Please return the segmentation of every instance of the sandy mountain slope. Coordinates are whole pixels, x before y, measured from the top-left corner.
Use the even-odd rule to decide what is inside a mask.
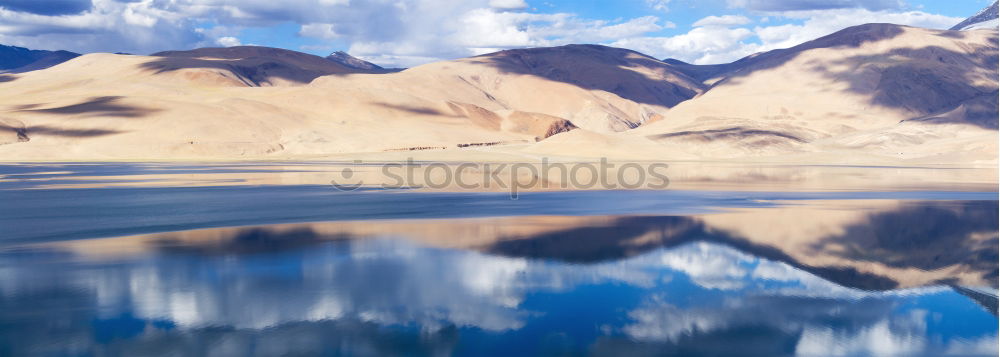
[[[329,76],[316,80],[313,86],[333,91],[365,92],[380,97],[378,107],[394,109],[398,114],[478,117],[480,113],[489,116],[506,116],[513,112],[537,113],[570,121],[575,126],[598,132],[616,132],[628,130],[658,119],[671,107],[700,93],[703,85],[659,61],[632,51],[601,46],[570,45],[561,47],[511,50],[481,56],[419,66],[390,76],[353,76],[346,78]],[[368,105],[364,103],[345,103],[345,105]]]
[[[0,77],[0,160],[205,159],[309,159],[341,154],[432,150],[450,158],[467,149],[516,157],[560,156],[671,160],[726,159],[812,163],[892,164],[896,163],[997,164],[997,31],[940,31],[885,24],[855,26],[792,48],[757,54],[730,64],[704,67],[672,61],[662,62],[633,51],[593,45],[581,45],[504,51],[475,57],[424,65],[394,73],[367,74],[320,57],[284,50],[250,47],[162,53],[158,56],[85,55],[49,69]]]
[[[506,144],[529,144],[578,127],[609,133],[628,129],[661,117],[671,105],[698,93],[702,86],[682,74],[672,73],[668,65],[631,51],[595,46],[580,46],[580,50],[558,55],[566,48],[537,49],[521,55],[514,51],[423,66],[391,74],[338,73],[316,78],[310,85],[260,87],[256,85],[297,84],[324,70],[340,71],[339,65],[318,57],[281,50],[254,48],[209,49],[142,56],[99,54],[86,55],[50,69],[7,77],[0,85],[0,145],[0,158],[11,160],[67,159],[152,159],[309,158],[341,153],[473,148]],[[546,68],[566,68],[570,73],[531,73]],[[653,96],[643,88],[664,89]],[[516,57],[515,66],[504,62]],[[665,78],[678,83],[662,83]]]
[[[740,61],[743,65],[731,69],[704,94],[673,108],[662,121],[630,131],[627,135],[657,142],[672,149],[705,158],[757,157],[783,155],[853,152],[905,160],[960,153],[959,159],[996,162],[997,120],[997,31],[941,31],[886,24],[870,24],[850,28],[792,48],[764,53]]]
[[[225,72],[227,76],[238,80],[248,86],[272,86],[305,84],[320,76],[359,73],[382,73],[381,68],[369,69],[346,65],[317,56],[289,50],[255,46],[237,46],[224,48],[204,48],[187,51],[169,51],[156,53],[150,56],[165,58],[158,61],[148,62],[143,66],[161,73],[195,68],[208,69]]]

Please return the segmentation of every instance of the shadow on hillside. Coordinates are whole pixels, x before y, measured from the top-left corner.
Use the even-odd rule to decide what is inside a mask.
[[[122,131],[103,129],[70,129],[40,125],[26,128],[26,132],[29,136],[31,135],[38,134],[52,136],[69,137],[84,138],[110,135],[123,133]]]
[[[60,107],[40,109],[34,109],[36,107],[29,105],[24,107],[32,109],[21,109],[17,111],[26,112],[67,115],[84,114],[90,116],[117,117],[131,118],[142,117],[160,111],[160,109],[139,107],[130,105],[120,104],[119,101],[124,97],[118,96],[103,96],[101,97],[94,97],[80,103]]]
[[[961,105],[982,96],[992,96],[993,103],[997,103],[997,88],[974,84],[985,78],[967,69],[972,68],[982,68],[993,73],[991,77],[996,78],[998,69],[998,51],[995,37],[989,42],[993,45],[968,48],[969,53],[958,52],[935,46],[916,48],[900,48],[876,55],[854,56],[832,61],[815,60],[809,63],[809,70],[834,80],[842,81],[848,78],[848,92],[874,96],[870,104],[887,108],[907,110],[913,114],[913,118],[943,113],[957,108]],[[856,48],[867,43],[889,40],[903,34],[903,26],[887,24],[870,24],[851,28],[787,49],[775,50],[746,58],[728,65],[713,65],[722,70],[729,71],[724,79],[712,85],[737,84],[744,78],[756,72],[777,68],[796,58],[804,51],[817,48]],[[991,112],[979,114],[963,122],[989,129],[997,129],[997,117],[996,104]],[[875,71],[881,78],[874,86],[865,76],[859,74],[851,75],[861,70]],[[952,38],[962,38],[964,34],[954,31],[940,31],[935,35]],[[743,62],[734,69],[731,65]]]
[[[228,59],[209,60],[187,57],[161,57],[161,58],[140,64],[142,68],[158,74],[181,70],[198,68],[229,72],[246,86],[257,87],[274,85],[273,80],[278,79],[301,84],[307,84],[318,77],[332,75],[347,75],[356,73],[338,67],[332,61],[327,65],[311,65],[307,68],[283,61],[269,58],[255,57]],[[230,77],[223,73],[217,73],[221,77]],[[323,62],[327,60],[320,58]]]
[[[493,67],[506,74],[516,74],[531,75],[569,84],[589,90],[603,90],[635,102],[640,103],[672,107],[697,95],[702,87],[700,82],[655,59],[634,51],[595,45],[568,45],[554,48],[535,48],[511,50],[473,57],[471,62]],[[698,90],[692,90],[660,78],[653,78],[630,69],[639,66],[661,69],[695,86]]]
[[[416,115],[446,116],[457,117],[454,113],[449,113],[443,112],[434,108],[421,107],[388,103],[384,102],[371,102],[372,105],[392,110],[401,111],[411,114]]]
[[[793,47],[773,50],[748,56],[734,62],[726,64],[704,65],[690,65],[684,71],[704,71],[706,77],[726,76],[726,78],[714,84],[713,87],[725,83],[739,83],[740,79],[754,72],[766,70],[779,67],[796,58],[800,53],[811,49],[845,47],[857,48],[867,43],[883,41],[897,37],[905,32],[900,26],[888,24],[869,24],[845,29]]]
[[[0,123],[0,132],[14,133],[23,141],[29,141],[33,135],[53,136],[66,137],[85,138],[111,135],[123,133],[121,131],[104,129],[71,129],[61,128],[44,125],[39,125],[28,127],[14,127]]]
[[[991,72],[994,81],[998,71],[998,55],[997,48],[980,47],[975,49],[971,58],[967,54],[957,52],[934,46],[916,49],[897,49],[880,56],[856,56],[833,62],[828,65],[817,65],[810,69],[829,78],[843,78],[843,71],[831,71],[831,66],[842,66],[857,63],[871,63],[876,64],[888,57],[902,57],[914,60],[934,61],[952,66],[944,70],[927,66],[898,65],[881,69],[881,79],[873,91],[870,84],[856,79],[848,82],[848,90],[857,93],[873,93],[871,104],[890,108],[907,110],[918,116],[941,114],[955,109],[965,104],[967,110],[976,112],[967,114],[963,122],[988,129],[998,129],[997,112],[998,95],[997,88],[974,84],[984,79],[966,68],[984,68]],[[973,103],[982,99],[991,104],[985,107]]]
[[[4,74],[0,74],[0,83],[9,82],[16,80],[17,78],[16,76]]]

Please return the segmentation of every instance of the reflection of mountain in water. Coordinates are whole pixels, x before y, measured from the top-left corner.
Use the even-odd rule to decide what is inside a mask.
[[[507,255],[558,259],[576,262],[591,262],[630,256],[660,247],[677,245],[696,240],[704,240],[722,243],[756,255],[782,261],[843,285],[864,289],[890,289],[900,285],[893,277],[861,272],[851,266],[861,262],[871,262],[904,269],[916,268],[921,271],[932,271],[956,266],[958,271],[975,273],[994,287],[997,283],[997,248],[998,206],[996,201],[969,201],[965,202],[922,202],[868,215],[865,220],[842,226],[843,233],[835,236],[823,236],[809,249],[816,253],[831,253],[841,258],[840,266],[811,266],[784,252],[779,244],[766,244],[744,236],[738,231],[719,230],[697,218],[687,217],[622,217],[607,225],[565,229],[516,240],[504,240],[487,247],[486,251]],[[940,283],[952,283],[954,279],[943,279]],[[769,210],[760,210],[760,215],[766,215]]]
[[[28,351],[57,354],[286,354],[323,352],[356,355],[466,355],[485,347],[501,355],[597,354],[750,355],[894,354],[899,355],[996,355],[996,318],[965,297],[943,286],[867,292],[873,278],[834,274],[798,261],[796,256],[689,217],[584,218],[589,224],[548,224],[547,229],[498,228],[436,222],[437,228],[418,228],[419,222],[380,232],[362,232],[364,225],[267,227],[201,231],[197,240],[180,233],[150,237],[136,254],[100,260],[70,245],[7,252],[0,256],[0,355],[22,354]],[[968,237],[997,223],[974,224],[988,216],[971,213],[996,211],[996,202],[931,203],[874,213],[872,222],[920,220],[924,229],[949,222],[967,226],[941,235],[962,249],[986,249],[967,243]],[[477,232],[485,238],[455,244],[477,250],[434,248],[459,237],[418,237],[426,232]],[[924,260],[917,250],[885,243],[878,247],[899,252],[884,264]],[[855,227],[844,232],[876,231],[875,236],[903,234],[885,227],[913,227],[905,224],[888,224],[866,230]],[[949,252],[937,260],[979,257],[981,253]],[[395,239],[407,230],[418,243]],[[985,264],[963,262],[964,269],[982,269]],[[865,257],[882,260],[884,253]]]
[[[857,206],[830,204],[747,210],[742,212],[697,216],[558,217],[408,221],[384,222],[378,225],[350,222],[339,222],[200,230],[121,238],[121,244],[142,244],[141,249],[204,255],[263,253],[303,249],[327,241],[387,237],[404,238],[437,247],[468,248],[486,253],[520,258],[551,259],[573,263],[591,264],[636,256],[656,249],[700,241],[720,243],[754,255],[785,263],[845,286],[862,289],[878,290],[939,284],[995,286],[997,282],[997,250],[998,204],[994,201],[866,202],[860,206],[883,208],[860,210]],[[103,246],[86,242],[73,246],[84,251],[104,250]]]

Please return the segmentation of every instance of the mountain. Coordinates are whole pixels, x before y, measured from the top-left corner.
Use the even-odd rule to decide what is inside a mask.
[[[51,52],[41,57],[37,60],[26,65],[7,70],[8,73],[21,73],[45,69],[59,64],[80,56],[80,54],[67,51],[60,50]]]
[[[903,159],[943,155],[996,161],[998,49],[996,31],[959,32],[934,30],[887,24],[869,24],[854,27],[790,48],[763,53],[735,62],[706,93],[673,108],[664,120],[628,133],[704,157],[728,157],[842,153],[852,151]],[[855,157],[843,154],[842,161]]]
[[[555,81],[573,84],[583,88],[607,91],[639,103],[652,104],[671,107],[700,93],[704,87],[681,72],[664,63],[646,55],[634,51],[597,45],[568,45],[558,47],[509,50],[480,56],[467,60],[472,63],[486,64],[497,69],[502,73],[508,73],[535,76]]]
[[[32,50],[20,47],[0,45],[0,72],[18,73],[47,68],[79,56],[79,54],[66,51],[56,51]]]
[[[509,50],[463,59],[429,64],[409,69],[391,77],[379,78],[364,77],[360,79],[378,82],[380,87],[391,82],[395,86],[386,88],[386,92],[404,91],[409,95],[427,98],[420,106],[440,108],[444,113],[452,111],[442,103],[451,102],[468,104],[496,113],[515,111],[535,113],[566,119],[578,127],[598,132],[621,132],[661,119],[668,109],[701,93],[704,87],[701,83],[655,59],[630,50],[592,45],[569,45],[556,47]],[[355,85],[330,77],[317,81],[316,85],[341,87]]]
[[[150,56],[89,54],[45,70],[14,76],[0,83],[0,135],[0,157],[37,158],[196,158],[299,157],[358,152],[406,151],[439,148],[479,148],[514,144],[526,146],[578,127],[597,133],[615,133],[663,118],[669,107],[700,94],[704,86],[659,61],[629,50],[598,46],[567,46],[551,48],[505,51],[487,55],[420,66],[396,73],[366,74],[320,57],[283,50],[253,47],[166,52]]]
[[[168,51],[151,54],[155,57],[162,57],[163,59],[145,64],[146,68],[154,70],[159,73],[200,68],[222,71],[224,78],[235,80],[237,85],[258,86],[293,85],[305,84],[318,77],[327,75],[359,73],[376,73],[382,70],[372,70],[345,65],[316,56],[299,52],[281,49],[256,46],[236,46],[221,48],[203,48],[186,51]]]
[[[373,71],[384,70],[384,68],[377,65],[352,56],[345,52],[341,51],[337,51],[324,58],[329,60],[351,68],[362,70]]]
[[[726,74],[737,70],[745,66],[755,58],[759,54],[755,54],[731,63],[706,65],[697,65],[691,64],[675,59],[669,58],[662,61],[668,64],[674,69],[708,85],[721,78]]]
[[[249,46],[158,53],[154,56],[87,54],[48,69],[0,76],[0,149],[0,159],[34,160],[316,158],[345,154],[425,151],[462,161],[475,154],[490,157],[602,157],[657,160],[728,160],[834,164],[932,164],[995,165],[997,161],[998,54],[997,31],[942,31],[887,24],[855,26],[794,47],[759,53],[729,64],[701,66],[674,60],[661,61],[631,50],[593,45],[519,49],[424,65],[393,73],[355,68],[320,57],[291,51]]]
[[[964,20],[950,29],[951,30],[968,30],[984,28],[994,29],[998,28],[998,17],[1000,17],[998,13],[998,1],[995,1],[993,4],[985,8],[976,14]]]

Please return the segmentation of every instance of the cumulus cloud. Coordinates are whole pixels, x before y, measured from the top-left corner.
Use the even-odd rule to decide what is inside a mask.
[[[0,8],[0,43],[10,44],[39,49],[65,49],[80,52],[102,51],[111,52],[119,51],[140,53],[172,48],[185,48],[194,45],[206,45],[215,41],[205,37],[185,15],[159,7],[150,0],[128,3],[109,0],[93,0],[91,8],[79,13],[55,16]]]
[[[669,4],[671,0],[646,0],[647,5],[653,9],[659,11],[665,12],[669,10]]]
[[[334,24],[314,23],[302,25],[298,34],[301,36],[329,40],[341,37],[334,29]]]
[[[528,4],[523,0],[490,0],[489,4],[492,8],[499,9],[513,10],[518,9],[523,9],[528,7]]]
[[[707,26],[734,26],[745,25],[752,22],[751,19],[744,16],[736,15],[725,15],[721,16],[709,16],[696,21],[692,26],[696,27]]]
[[[543,14],[524,12],[500,11],[490,8],[474,8],[456,12],[447,18],[415,21],[404,21],[401,26],[406,29],[397,35],[351,42],[350,53],[374,62],[382,61],[398,66],[407,66],[424,63],[430,59],[437,60],[475,55],[508,48],[561,45],[571,43],[602,43],[625,37],[631,37],[673,26],[670,22],[663,22],[655,16],[646,16],[618,22],[584,19],[568,13]],[[410,18],[410,14],[403,13],[404,18]]]
[[[324,43],[347,45],[349,53],[382,65],[405,67],[510,48],[559,45],[573,43],[600,43],[629,48],[661,58],[670,57],[697,63],[717,63],[731,61],[758,51],[790,46],[854,25],[870,22],[888,22],[935,28],[946,28],[962,20],[918,11],[903,12],[898,0],[726,0],[731,7],[767,17],[770,23],[761,18],[756,27],[751,17],[736,15],[710,16],[698,20],[688,32],[670,36],[657,35],[675,24],[653,15],[610,20],[586,18],[567,12],[537,12],[524,0],[359,0],[121,0],[0,0],[0,43],[40,49],[64,49],[79,52],[114,52],[149,53],[164,50],[238,44],[242,30],[292,23],[298,26],[297,35],[307,41],[298,48],[323,48]],[[646,0],[651,15],[667,11],[671,0]]]
[[[662,37],[641,37],[629,38],[613,42],[612,46],[628,48],[659,58],[675,58],[694,63],[704,64],[729,62],[756,51],[760,46],[747,40],[754,36],[753,30],[744,28],[711,27],[697,27],[686,33],[674,36]]]
[[[217,40],[215,42],[221,46],[226,47],[240,46],[241,45],[241,41],[237,38],[229,36],[225,37],[222,37]]]

